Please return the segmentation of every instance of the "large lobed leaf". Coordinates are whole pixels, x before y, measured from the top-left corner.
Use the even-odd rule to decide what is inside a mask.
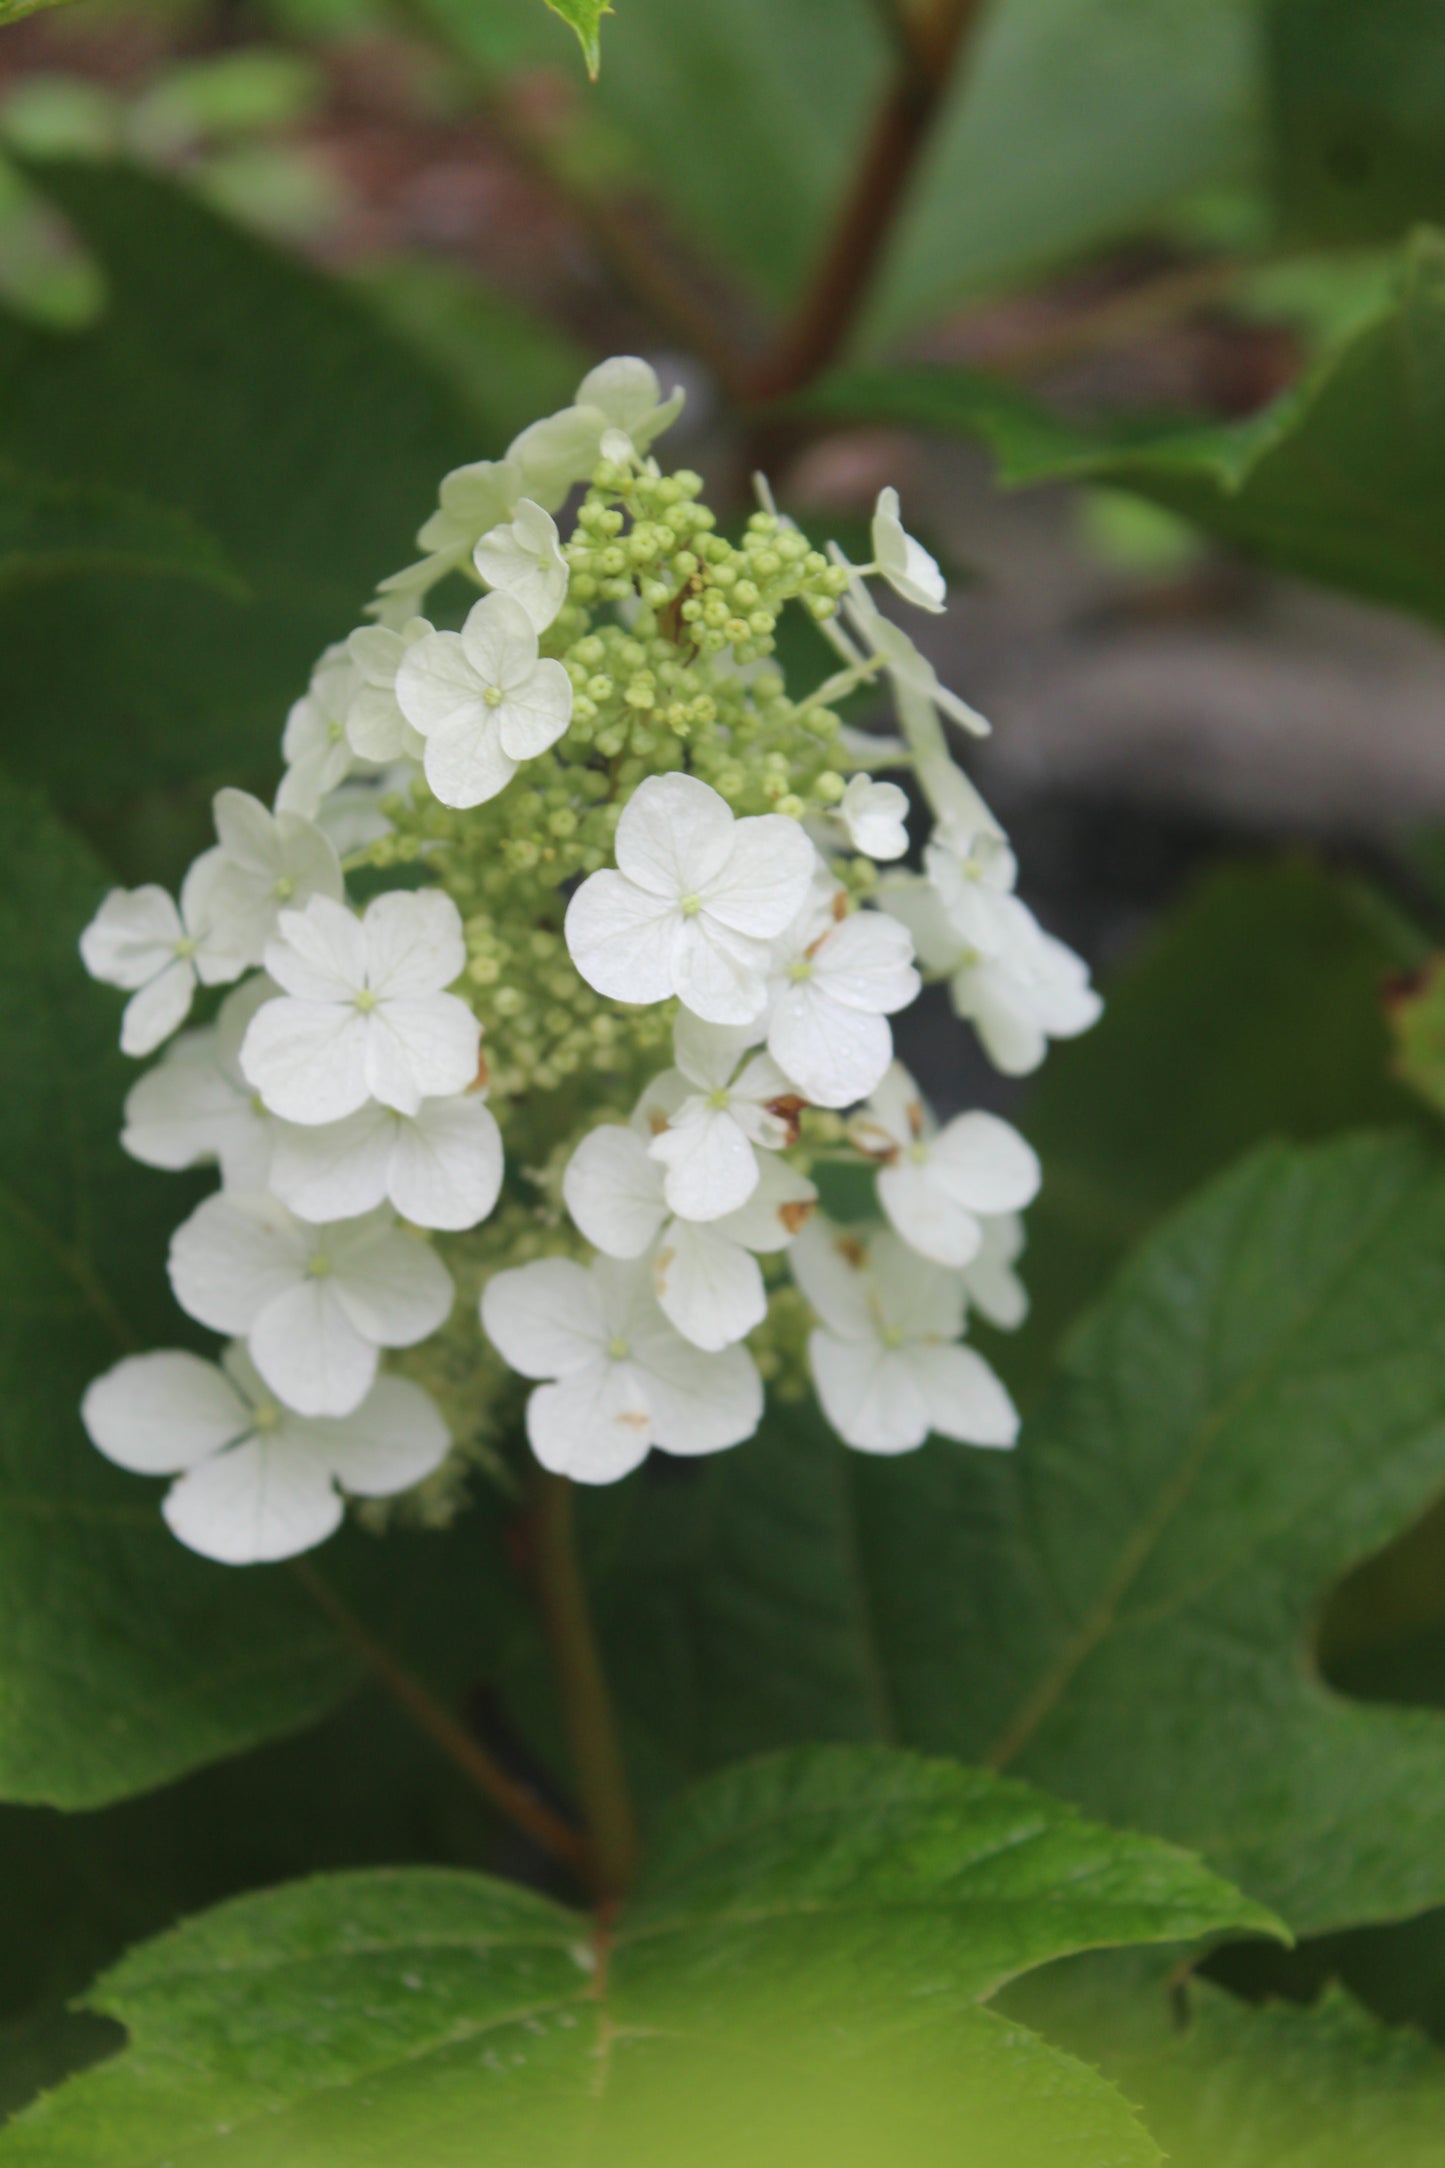
[[[0,1042],[5,1046],[6,1118],[0,1133],[0,1796],[78,1806],[98,1803],[319,1715],[353,1680],[353,1663],[286,1574],[232,1575],[184,1552],[160,1520],[153,1497],[99,1458],[80,1428],[78,1401],[88,1379],[136,1344],[175,1342],[179,1321],[166,1296],[163,1258],[168,1233],[186,1206],[175,1185],[127,1162],[118,1145],[119,1107],[133,1070],[114,1049],[114,1003],[84,978],[75,939],[106,885],[90,854],[51,819],[34,793],[0,788]]]
[[[1166,427],[1127,439],[1092,436],[994,381],[962,372],[922,367],[858,371],[837,376],[809,397],[809,411],[981,436],[996,453],[1002,481],[1014,485],[1069,478],[1127,489],[1195,522],[1220,538],[1290,571],[1445,623],[1445,559],[1437,512],[1445,486],[1445,237],[1422,231],[1404,253],[1397,293],[1292,391],[1260,414],[1235,424]]]
[[[36,581],[75,572],[102,571],[199,581],[225,592],[244,595],[217,542],[185,514],[117,489],[54,481],[0,462],[0,584]]]
[[[1274,1924],[1182,1853],[1087,1823],[1043,1796],[989,1775],[875,1750],[813,1749],[728,1772],[683,1803],[662,1831],[636,1897],[608,1928],[516,1888],[468,1875],[417,1870],[316,1880],[226,1906],[131,1954],[90,1998],[132,2035],[125,2053],[36,2106],[0,2137],[5,2168],[160,2168],[165,2161],[354,2168],[397,2159],[425,2168],[524,2158],[540,2167],[757,2162],[765,2168],[807,2155],[846,2164],[890,2157],[954,2168],[1151,2168],[1160,2156],[1117,2092],[1088,2069],[980,2006],[1011,1977],[1073,1951]]]
[[[751,1449],[717,1460],[692,1484],[633,1490],[597,1548],[607,1637],[628,1710],[637,1770],[647,1790],[801,1733],[884,1739],[1009,1766],[1103,1816],[1153,1829],[1195,1848],[1302,1931],[1414,1911],[1445,1897],[1445,1865],[1434,1837],[1445,1802],[1445,1720],[1429,1712],[1353,1704],[1327,1691],[1310,1662],[1313,1621],[1331,1583],[1413,1520],[1445,1481],[1445,1168],[1411,1143],[1361,1139],[1312,1150],[1267,1149],[1213,1188],[1146,1243],[1069,1345],[1061,1370],[1009,1459],[934,1444],[912,1459],[878,1462],[843,1451],[807,1416],[776,1420]]]
[[[109,305],[94,329],[62,336],[0,315],[0,458],[18,459],[60,482],[138,495],[187,516],[216,538],[250,600],[88,571],[0,597],[0,642],[6,655],[5,760],[70,808],[92,809],[147,786],[231,771],[272,775],[286,710],[322,649],[351,628],[377,579],[411,557],[413,537],[447,468],[499,448],[365,308],[337,285],[230,226],[181,188],[120,166],[45,165],[35,178],[72,221],[105,274]]]

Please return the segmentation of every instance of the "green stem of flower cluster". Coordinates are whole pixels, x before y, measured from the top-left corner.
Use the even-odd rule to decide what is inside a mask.
[[[577,1547],[574,1485],[566,1478],[539,1470],[536,1483],[532,1563],[565,1721],[586,1832],[586,1871],[598,1902],[614,1903],[626,1894],[635,1877],[641,1850],[611,1696],[590,1610]]]

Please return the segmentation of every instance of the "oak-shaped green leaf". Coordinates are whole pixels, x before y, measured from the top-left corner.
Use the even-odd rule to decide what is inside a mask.
[[[112,487],[55,481],[0,462],[0,587],[17,580],[27,583],[77,572],[109,572],[197,581],[242,597],[246,591],[228,567],[221,545],[187,514]]]
[[[1264,411],[1238,423],[1167,428],[1111,438],[1089,435],[993,380],[950,370],[919,367],[859,371],[834,378],[809,399],[813,411],[979,435],[993,448],[1006,484],[1074,479],[1130,490],[1198,524],[1231,544],[1291,571],[1445,623],[1445,551],[1437,512],[1445,486],[1445,236],[1423,231],[1404,253],[1397,293],[1294,389]]]
[[[600,69],[600,26],[603,17],[612,13],[611,0],[546,0],[546,5],[573,28],[581,45],[589,74],[595,81]]]
[[[721,2168],[742,2158],[769,2168],[807,2156],[849,2168],[892,2158],[934,2168],[1153,2168],[1160,2155],[1113,2087],[983,2004],[1011,1978],[1079,1949],[1197,1938],[1235,1927],[1272,1932],[1273,1922],[1183,1853],[1090,1823],[1020,1784],[895,1752],[809,1749],[726,1773],[683,1802],[661,1831],[635,1898],[607,1928],[534,1895],[475,1875],[417,1870],[318,1879],[224,1907],[131,1954],[88,1998],[131,2034],[121,2055],[39,2103],[0,2136],[3,2168],[163,2168],[161,2164],[358,2168],[392,2160],[428,2168],[525,2158],[537,2168]]]
[[[81,1430],[77,1403],[88,1380],[134,1344],[174,1343],[179,1325],[163,1276],[166,1236],[186,1209],[185,1190],[130,1163],[118,1147],[119,1107],[133,1070],[114,1048],[114,1003],[83,976],[75,940],[106,885],[90,854],[51,819],[34,793],[0,788],[0,1042],[5,1048],[5,1118],[0,1127],[0,1797],[91,1806],[320,1715],[354,1679],[353,1662],[286,1573],[231,1574],[183,1551],[160,1520],[155,1497],[100,1459]]]
[[[882,1738],[1009,1766],[1099,1814],[1185,1842],[1302,1930],[1416,1911],[1445,1897],[1445,1859],[1435,1838],[1445,1806],[1445,1718],[1405,1708],[1357,1705],[1328,1691],[1310,1661],[1319,1604],[1340,1574],[1414,1520],[1445,1481],[1445,1166],[1413,1143],[1364,1138],[1310,1150],[1266,1149],[1212,1188],[1147,1241],[1081,1327],[1012,1457],[934,1443],[915,1456],[881,1462],[844,1450],[802,1412],[682,1484],[595,1509],[608,1524],[598,1553],[608,1637],[645,1790],[801,1733]]]

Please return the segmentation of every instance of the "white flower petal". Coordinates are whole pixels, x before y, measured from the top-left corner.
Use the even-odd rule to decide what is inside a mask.
[[[663,1172],[651,1159],[646,1141],[633,1128],[606,1123],[585,1137],[572,1155],[563,1176],[563,1199],[570,1216],[585,1238],[606,1255],[623,1259],[638,1258],[650,1247],[666,1217]]]
[[[677,1066],[690,1083],[700,1091],[711,1092],[727,1086],[742,1057],[757,1041],[757,1032],[749,1027],[726,1026],[708,1023],[685,1009],[678,1017],[674,1030],[674,1053]]]
[[[557,510],[575,484],[588,480],[597,464],[605,418],[595,406],[574,405],[531,425],[515,439],[507,451],[508,462],[519,472],[526,495],[549,511]]]
[[[885,488],[878,497],[872,527],[872,545],[879,572],[902,598],[933,613],[945,609],[946,583],[934,558],[903,528],[897,489]]]
[[[904,1158],[880,1169],[877,1180],[878,1196],[888,1219],[903,1241],[924,1257],[946,1267],[961,1268],[974,1259],[982,1243],[982,1228],[978,1219],[942,1186],[931,1164]]]
[[[190,961],[178,958],[132,995],[123,1012],[120,1042],[122,1051],[133,1058],[142,1058],[156,1050],[179,1026],[190,1011],[196,987],[196,973]]]
[[[1007,1448],[1016,1444],[1020,1420],[1011,1398],[989,1365],[972,1349],[956,1345],[932,1345],[909,1350],[910,1373],[925,1402],[931,1431],[961,1443],[984,1447]]]
[[[386,1201],[398,1118],[388,1110],[370,1102],[342,1121],[315,1126],[284,1125],[279,1129],[272,1158],[270,1178],[275,1194],[294,1212],[307,1221],[321,1223],[351,1218],[378,1208]]]
[[[853,1232],[836,1227],[823,1218],[814,1218],[801,1232],[788,1257],[793,1277],[820,1320],[832,1335],[851,1341],[870,1342],[876,1338],[876,1324],[870,1304],[870,1286],[865,1245]]]
[[[388,1192],[397,1211],[414,1225],[457,1232],[477,1225],[489,1216],[499,1196],[504,1170],[503,1144],[495,1117],[479,1097],[428,1100],[413,1119],[394,1122]]]
[[[1035,1151],[1011,1125],[986,1111],[957,1116],[940,1131],[929,1147],[929,1164],[951,1197],[971,1211],[988,1216],[1021,1209],[1037,1195],[1043,1174]]]
[[[819,946],[814,960],[816,974],[826,981],[829,998],[864,1012],[890,1014],[914,1001],[922,987],[913,963],[912,938],[898,919],[871,911],[859,911],[843,919]]]
[[[525,683],[513,687],[497,713],[501,746],[509,758],[518,762],[539,756],[563,736],[572,718],[573,685],[561,662],[545,658],[535,665]]]
[[[728,861],[714,874],[698,884],[707,914],[733,931],[767,941],[777,937],[791,924],[806,900],[818,861],[815,848],[797,822],[776,814],[744,818],[735,823]]]
[[[302,910],[281,912],[276,936],[266,950],[266,970],[284,993],[308,1002],[347,1001],[363,989],[366,981],[366,948],[361,923],[349,909],[327,897],[313,897]]]
[[[282,1432],[248,1441],[194,1469],[171,1488],[161,1509],[175,1537],[192,1550],[221,1564],[242,1565],[271,1562],[296,1556],[324,1542],[340,1524],[343,1509],[326,1465],[294,1436]]]
[[[566,1377],[597,1361],[609,1338],[594,1275],[572,1260],[553,1257],[493,1275],[480,1298],[483,1327],[505,1361],[525,1378]]]
[[[595,1359],[584,1368],[556,1383],[539,1385],[529,1397],[526,1420],[529,1442],[539,1463],[550,1471],[584,1484],[613,1483],[642,1464],[652,1444],[652,1425],[647,1384],[631,1364]]]
[[[868,774],[858,774],[849,781],[838,810],[853,848],[878,861],[891,861],[904,856],[908,848],[907,815],[910,807],[906,793],[895,784],[875,782]]]
[[[376,1377],[378,1359],[375,1341],[361,1333],[341,1301],[335,1278],[302,1277],[266,1304],[247,1335],[249,1352],[263,1380],[288,1407],[305,1416],[346,1415],[360,1405]]]
[[[720,1232],[754,1252],[774,1253],[790,1246],[814,1214],[818,1193],[813,1182],[782,1159],[768,1155],[759,1164],[757,1185],[745,1204],[714,1224]]]
[[[674,773],[646,778],[633,793],[618,822],[615,840],[616,865],[629,881],[654,896],[675,900],[704,893],[727,866],[739,828],[725,800],[712,788],[689,774]],[[784,823],[800,838],[796,824]]]
[[[567,594],[569,574],[554,520],[538,505],[525,497],[518,503],[513,521],[484,535],[473,552],[473,562],[480,577],[492,588],[507,593],[520,605],[538,634],[547,629],[554,621]]]
[[[605,869],[591,875],[572,896],[565,918],[565,935],[571,959],[588,985],[609,998],[634,1004],[648,1004],[668,998],[673,992],[672,962],[673,932],[679,918],[676,904],[641,889],[615,870]]]
[[[695,1347],[714,1352],[734,1344],[761,1323],[768,1309],[762,1274],[754,1257],[714,1228],[674,1219],[665,1226],[653,1262],[653,1289],[663,1313],[681,1335]]]
[[[984,1239],[979,1253],[964,1275],[968,1300],[990,1323],[1003,1330],[1016,1330],[1028,1316],[1029,1297],[1013,1265],[1024,1249],[1024,1225],[1016,1215],[1006,1214],[984,1221]]]
[[[452,1307],[455,1289],[445,1264],[426,1241],[398,1226],[387,1212],[326,1226],[317,1238],[332,1266],[329,1284],[356,1329],[380,1347],[409,1347],[428,1337],[444,1322]]]
[[[178,1303],[192,1318],[218,1332],[245,1334],[263,1308],[293,1285],[304,1272],[310,1233],[274,1198],[223,1193],[203,1201],[171,1238],[168,1273]]]
[[[460,1093],[475,1081],[479,1062],[480,1026],[474,1014],[457,996],[437,994],[418,999],[394,998],[379,1004],[368,1020],[366,1074],[368,1089],[375,1098],[408,1116],[417,1113],[424,1099]]]
[[[769,1052],[810,1102],[828,1108],[841,1108],[869,1095],[885,1073],[892,1058],[892,1034],[885,1017],[840,1005],[816,979],[796,984],[784,982],[775,988],[768,1038]]]
[[[428,1393],[409,1380],[381,1375],[361,1405],[346,1417],[312,1420],[305,1425],[306,1434],[348,1494],[365,1497],[391,1496],[422,1481],[443,1462],[452,1444],[445,1421]]]
[[[742,1207],[757,1186],[759,1177],[756,1152],[730,1112],[697,1098],[681,1109],[673,1125],[657,1134],[648,1149],[652,1158],[663,1166],[665,1198],[670,1211],[690,1221],[714,1221]]]
[[[444,631],[431,633],[410,647],[400,662],[396,677],[396,699],[405,721],[425,738],[463,722],[475,723],[489,712],[483,703],[483,687],[459,633]]]
[[[176,904],[162,887],[150,885],[131,891],[112,889],[80,937],[80,953],[90,976],[130,991],[144,986],[166,968],[185,932]]]
[[[133,1472],[153,1475],[175,1474],[192,1467],[250,1430],[251,1409],[222,1370],[191,1352],[165,1351],[127,1357],[89,1385],[81,1405],[82,1420],[94,1446],[111,1461]]]
[[[379,998],[397,995],[417,996],[442,991],[460,977],[466,966],[466,946],[460,914],[452,898],[439,889],[396,891],[379,896],[368,907],[363,922],[367,980],[370,990]]]
[[[746,1026],[761,1018],[767,1007],[767,973],[771,959],[766,943],[734,931],[704,913],[674,919],[671,950],[671,989],[689,1010],[706,1021],[724,1025]]]
[[[368,1061],[370,1022],[354,1005],[283,997],[259,1008],[249,1027],[240,1052],[243,1075],[275,1115],[303,1125],[329,1124],[341,1120],[364,1105],[369,1095]]]
[[[764,1396],[757,1368],[747,1350],[737,1345],[718,1353],[704,1353],[671,1333],[657,1332],[640,1339],[634,1354],[644,1373],[653,1420],[655,1444],[673,1455],[692,1456],[726,1449],[752,1436],[762,1418]]]
[[[490,800],[502,791],[516,773],[517,765],[504,751],[494,711],[479,705],[472,715],[460,716],[428,737],[422,763],[426,779],[439,802],[464,811]]]
[[[887,1454],[911,1451],[923,1443],[930,1430],[929,1405],[906,1353],[883,1348],[878,1342],[865,1344],[839,1339],[824,1331],[814,1331],[809,1340],[810,1366],[822,1409],[830,1424],[845,1443],[859,1450]]]

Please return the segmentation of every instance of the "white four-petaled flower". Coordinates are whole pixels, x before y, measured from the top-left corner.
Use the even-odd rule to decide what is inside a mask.
[[[907,1071],[895,1061],[870,1100],[849,1123],[849,1138],[866,1156],[879,1163],[878,1197],[893,1228],[912,1249],[933,1262],[958,1269],[969,1265],[982,1249],[986,1220],[1026,1207],[1037,1193],[1042,1175],[1035,1152],[1012,1126],[984,1110],[961,1114],[939,1129]]]
[[[217,903],[226,918],[230,938],[242,949],[248,964],[260,964],[282,908],[300,909],[316,894],[338,902],[343,893],[343,875],[332,841],[311,820],[290,812],[273,813],[248,793],[228,788],[217,792],[212,808],[221,855]]]
[[[561,548],[557,527],[549,513],[528,498],[521,499],[511,522],[495,527],[479,541],[472,555],[477,574],[491,589],[508,594],[522,607],[539,636],[553,624],[566,598],[570,572]]]
[[[649,1153],[665,1170],[664,1191],[668,1209],[692,1221],[716,1220],[744,1205],[759,1184],[758,1148],[774,1152],[795,1141],[801,1098],[771,1056],[761,1052],[743,1059],[755,1042],[754,1030],[707,1024],[683,1010],[674,1029],[674,1059],[685,1093],[653,1134]]]
[[[771,1155],[757,1170],[757,1181],[745,1203],[719,1218],[694,1221],[669,1212],[662,1169],[648,1151],[649,1138],[665,1118],[664,1108],[676,1099],[676,1089],[646,1094],[632,1125],[603,1124],[579,1144],[565,1171],[562,1196],[579,1231],[607,1256],[628,1261],[650,1256],[654,1296],[672,1325],[693,1345],[712,1352],[736,1343],[763,1321],[767,1308],[766,1290],[755,1253],[786,1248],[812,1211],[817,1193],[811,1181]]]
[[[896,784],[878,782],[863,772],[850,778],[836,811],[854,849],[875,860],[890,861],[902,857],[908,849],[907,816],[909,808],[906,793]]]
[[[680,388],[664,402],[655,370],[641,358],[622,356],[601,363],[583,378],[573,404],[523,430],[508,449],[508,460],[524,478],[525,493],[550,511],[558,508],[574,484],[588,480],[602,457],[624,466],[645,455],[658,436],[670,426],[684,404]]]
[[[600,1258],[589,1268],[559,1257],[499,1273],[488,1282],[481,1300],[482,1323],[504,1360],[524,1377],[544,1381],[529,1396],[526,1425],[533,1452],[544,1467],[583,1483],[611,1483],[638,1466],[653,1446],[678,1455],[706,1454],[739,1443],[754,1432],[762,1413],[762,1384],[750,1356],[739,1346],[709,1355],[684,1340],[658,1311],[647,1267]]]
[[[172,1289],[185,1312],[216,1332],[244,1336],[257,1369],[271,1390],[300,1415],[347,1415],[360,1405],[376,1377],[379,1349],[411,1346],[434,1332],[450,1312],[454,1289],[447,1270],[422,1238],[405,1232],[385,1210],[335,1224],[305,1224],[273,1197],[225,1192],[204,1201],[172,1237],[169,1266]]]
[[[804,1232],[789,1257],[794,1276],[820,1321],[809,1340],[810,1367],[825,1415],[844,1442],[865,1452],[896,1453],[918,1448],[931,1433],[978,1446],[1008,1447],[1016,1441],[1019,1419],[1007,1392],[983,1357],[959,1343],[966,1314],[962,1277],[922,1259],[886,1227],[866,1239],[816,1220]]]
[[[341,1120],[373,1099],[404,1114],[415,1114],[425,1098],[455,1094],[474,1082],[479,1061],[479,1024],[464,1002],[444,991],[465,968],[465,947],[459,913],[451,898],[436,890],[390,892],[373,900],[362,917],[319,896],[302,912],[285,912],[266,954],[267,969],[284,995],[260,1008],[241,1047],[242,1071],[272,1111],[290,1121],[316,1125]]]
[[[164,889],[152,884],[133,890],[112,889],[80,937],[80,955],[91,976],[132,994],[123,1013],[120,1043],[125,1054],[139,1058],[154,1051],[178,1028],[190,1010],[197,986],[226,983],[239,977],[246,964],[244,929],[237,927],[223,878],[225,859],[217,848],[195,860],[181,886],[179,906]]]
[[[808,1101],[826,1108],[843,1108],[866,1096],[879,1083],[892,1057],[892,1034],[886,1018],[915,999],[921,983],[912,962],[913,944],[901,922],[872,911],[847,912],[844,892],[821,882],[784,941],[778,944],[767,1038],[768,1050]]]
[[[614,868],[593,873],[573,896],[566,916],[566,943],[579,972],[596,991],[620,1001],[644,1005],[675,996],[698,1017],[717,1024],[755,1023],[766,1007],[771,944],[799,911],[812,878],[817,854],[799,826],[784,815],[736,818],[721,795],[695,777],[676,773],[646,778],[639,786],[617,822]]]
[[[546,751],[566,732],[572,714],[572,683],[560,661],[539,658],[537,633],[524,607],[509,595],[495,592],[473,606],[460,633],[432,632],[409,649],[396,672],[396,692],[402,714],[424,740],[423,767],[430,787],[443,804],[466,810],[496,796],[514,776],[520,763]]]
[[[375,625],[358,628],[348,638],[347,649],[361,681],[347,715],[347,736],[353,751],[368,762],[383,764],[422,760],[425,744],[403,715],[397,699],[396,680],[403,659],[413,646],[434,632],[427,619],[412,615],[398,628]]]
[[[283,733],[282,750],[287,770],[276,796],[276,810],[313,819],[322,801],[351,771],[355,760],[347,732],[348,718],[361,686],[361,677],[344,643],[329,647],[315,669],[305,694],[291,707]]]
[[[174,1534],[192,1550],[221,1563],[239,1565],[287,1559],[326,1541],[343,1519],[342,1492],[366,1498],[391,1495],[424,1480],[444,1459],[450,1443],[445,1424],[427,1393],[407,1380],[382,1377],[347,1417],[307,1418],[278,1403],[240,1344],[232,1344],[218,1365],[183,1351],[159,1351],[126,1358],[90,1385],[81,1409],[92,1442],[109,1459],[133,1473],[174,1476],[161,1509]]]

